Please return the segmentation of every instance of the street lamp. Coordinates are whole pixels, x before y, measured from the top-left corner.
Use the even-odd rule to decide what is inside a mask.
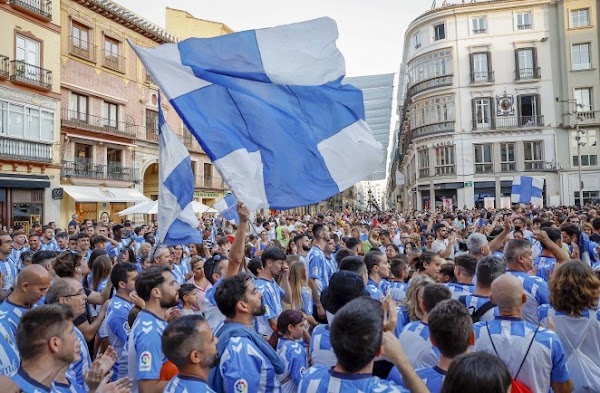
[[[580,134],[585,134],[585,131],[581,131],[579,125],[579,121],[583,120],[582,115],[578,110],[584,107],[581,103],[577,103],[576,99],[561,100],[557,97],[555,97],[556,102],[569,103],[575,104],[575,113],[570,112],[568,113],[570,116],[575,115],[575,121],[576,135],[575,139],[577,144],[578,170],[578,189],[579,203],[580,207],[583,207],[583,188],[582,175],[581,152],[581,147],[586,145],[581,140]]]
[[[373,204],[372,203],[372,192],[370,188],[367,193],[368,195],[367,209],[368,211],[372,211]]]

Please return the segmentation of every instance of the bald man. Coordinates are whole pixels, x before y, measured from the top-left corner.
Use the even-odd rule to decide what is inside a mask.
[[[44,296],[51,283],[51,277],[49,272],[41,265],[31,265],[26,267],[18,274],[17,279],[12,292],[4,302],[0,306],[0,323],[10,335],[10,339],[14,342],[17,328],[21,317],[26,312]]]
[[[476,339],[474,351],[485,351],[500,358],[510,370],[512,377],[525,385],[535,392],[548,392],[552,388],[555,393],[566,393],[572,391],[573,385],[565,364],[566,358],[562,344],[557,334],[523,320],[523,307],[528,299],[520,279],[508,273],[502,275],[492,282],[491,289],[491,299],[498,307],[500,315],[489,321],[482,321],[474,324],[474,328]]]

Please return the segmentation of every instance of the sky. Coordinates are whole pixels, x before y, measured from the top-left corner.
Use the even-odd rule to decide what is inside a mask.
[[[430,9],[433,0],[308,0],[294,1],[258,0],[252,1],[242,0],[113,0],[141,16],[164,28],[166,6],[187,11],[197,18],[225,23],[235,31],[239,31],[280,25],[328,16],[337,21],[339,33],[338,46],[346,60],[346,76],[356,76],[389,73],[397,73],[402,57],[402,49],[405,30],[413,19]]]

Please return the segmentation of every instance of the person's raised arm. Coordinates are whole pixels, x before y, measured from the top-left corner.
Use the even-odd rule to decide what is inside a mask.
[[[505,218],[503,226],[503,231],[494,238],[489,244],[490,254],[501,248],[505,241],[508,237],[511,231],[511,221],[509,218]]]
[[[382,355],[396,366],[401,374],[406,389],[413,393],[429,393],[429,391],[412,366],[399,341],[392,332],[387,331],[383,332],[382,351]]]
[[[229,253],[229,261],[227,269],[223,275],[223,277],[233,276],[239,272],[243,262],[244,262],[244,254],[246,230],[248,228],[249,218],[249,212],[245,205],[241,202],[238,202],[237,211],[240,221],[235,233],[235,237]]]
[[[542,243],[546,249],[550,251],[559,264],[570,260],[569,256],[558,245],[549,238],[547,232],[543,230],[534,231],[534,238]]]

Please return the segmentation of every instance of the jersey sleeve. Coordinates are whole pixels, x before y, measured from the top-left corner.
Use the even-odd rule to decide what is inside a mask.
[[[538,301],[539,305],[545,304],[549,304],[549,293],[547,284],[543,281],[544,282],[538,283],[538,289],[536,293],[536,298]]]
[[[118,338],[120,340],[126,343],[128,340],[130,329],[128,322],[128,313],[126,307],[122,307],[113,311],[108,319],[107,323],[109,328]]]
[[[568,381],[571,378],[566,367],[566,356],[562,344],[557,335],[553,341],[552,339],[552,369],[550,377],[551,381],[560,383]]]
[[[163,364],[163,355],[161,345],[161,337],[157,334],[147,334],[140,334],[136,339],[136,352],[138,357],[137,362],[137,367],[136,380],[160,380],[160,371]]]
[[[223,378],[223,382],[224,392],[231,393],[239,392],[252,393],[259,393],[261,372],[261,368],[260,359],[254,356],[249,356],[247,350],[249,342],[241,337],[239,343],[235,343],[233,339],[230,340],[230,344],[226,350],[228,356],[221,356],[220,372]]]
[[[323,264],[322,264],[320,259],[318,255],[315,253],[316,254],[312,254],[309,260],[309,278],[316,279],[320,279],[322,275]]]

